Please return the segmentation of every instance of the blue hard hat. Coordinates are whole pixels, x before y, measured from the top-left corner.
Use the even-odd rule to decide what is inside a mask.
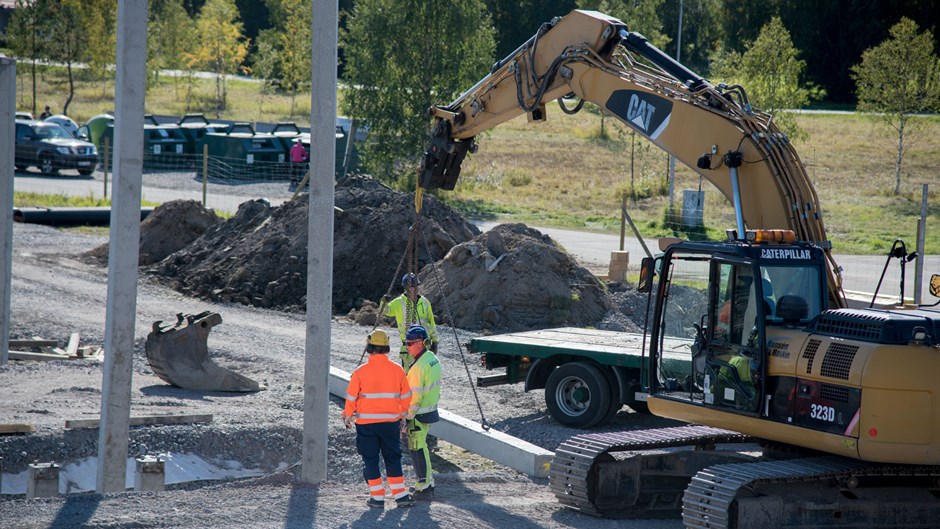
[[[406,341],[421,339],[422,340],[428,340],[429,336],[427,331],[424,326],[418,325],[413,325],[408,328],[406,335]]]
[[[406,273],[402,278],[402,286],[406,288],[410,286],[416,286],[420,284],[420,282],[416,274],[412,273]]]

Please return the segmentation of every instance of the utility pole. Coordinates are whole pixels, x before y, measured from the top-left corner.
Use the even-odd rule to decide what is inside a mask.
[[[669,202],[670,210],[674,207],[675,184],[675,158],[671,155],[669,155]],[[680,63],[681,49],[682,19],[683,17],[683,0],[680,0],[679,5],[679,12],[677,38],[676,61]]]

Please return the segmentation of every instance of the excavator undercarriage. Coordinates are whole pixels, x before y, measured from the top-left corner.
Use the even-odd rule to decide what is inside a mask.
[[[594,516],[612,518],[656,518],[681,516],[686,527],[699,529],[901,527],[934,528],[940,519],[940,468],[931,466],[886,465],[799,451],[780,451],[758,445],[760,441],[735,432],[704,426],[684,426],[661,429],[578,435],[560,444],[550,465],[550,487],[564,506]]]

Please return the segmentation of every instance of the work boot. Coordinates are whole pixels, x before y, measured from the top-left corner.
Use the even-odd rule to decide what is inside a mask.
[[[410,507],[414,505],[415,501],[414,497],[410,494],[406,494],[406,495],[396,500],[397,507],[401,508],[406,507]]]
[[[370,497],[367,501],[367,505],[371,508],[385,509],[384,508],[385,504],[384,500],[380,500]]]
[[[410,489],[410,494],[415,500],[420,501],[429,501],[433,500],[434,496],[434,487],[432,486],[427,487],[427,488],[419,490],[412,487]]]

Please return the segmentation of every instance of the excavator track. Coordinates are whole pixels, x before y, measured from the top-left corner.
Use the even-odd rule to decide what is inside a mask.
[[[933,528],[940,519],[940,468],[936,467],[870,464],[862,461],[834,456],[812,458],[716,465],[698,472],[692,479],[684,495],[682,515],[684,525],[691,529],[726,529],[756,527],[767,529],[792,527],[807,528]]]
[[[739,433],[706,426],[684,426],[658,429],[578,435],[563,442],[556,450],[549,468],[550,487],[563,505],[590,515],[617,518],[639,516],[651,517],[678,514],[683,489],[694,471],[690,472],[688,468],[659,473],[662,478],[652,487],[644,487],[640,479],[644,463],[628,456],[625,460],[614,453],[642,451],[688,446],[707,447],[720,443],[744,443],[752,440]],[[674,479],[677,474],[687,474],[685,478]],[[651,465],[662,469],[662,464],[657,462]],[[696,455],[708,452],[696,450]],[[617,479],[610,479],[610,474],[615,474]],[[711,459],[702,462],[702,468]]]

